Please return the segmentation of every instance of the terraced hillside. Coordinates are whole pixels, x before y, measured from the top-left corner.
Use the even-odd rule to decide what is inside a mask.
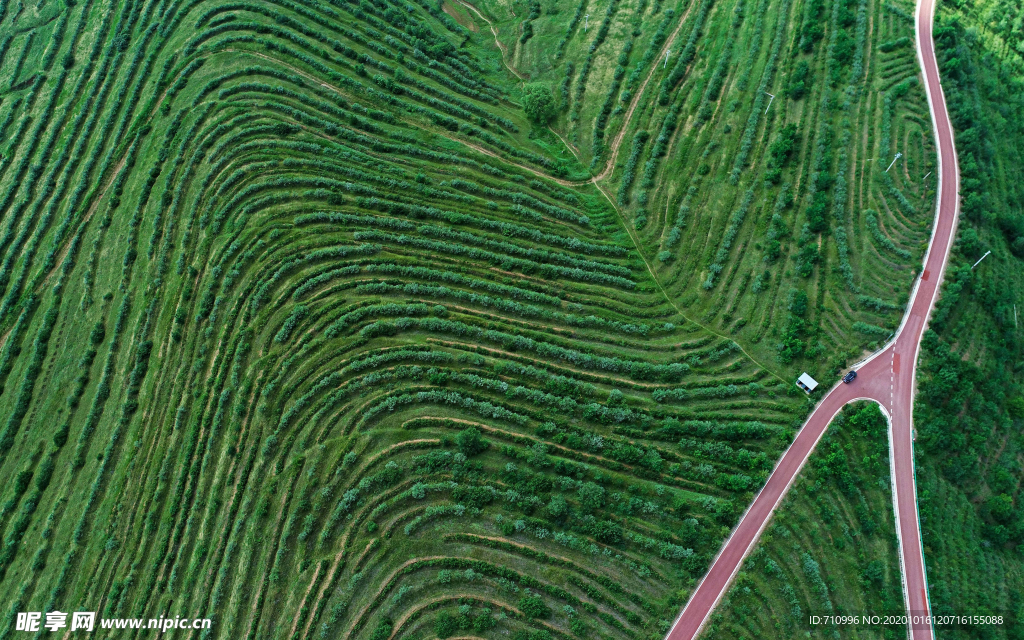
[[[826,378],[863,347],[874,348],[896,329],[931,228],[935,185],[934,148],[926,99],[918,81],[911,3],[853,0],[790,2],[763,0],[702,0],[692,3],[600,3],[584,0],[579,6],[591,16],[590,36],[575,27],[562,37],[563,11],[534,21],[533,37],[514,51],[532,77],[559,87],[564,109],[559,122],[578,157],[600,176],[613,171],[606,190],[622,209],[668,294],[702,322],[738,337],[766,360],[799,361],[813,373]],[[886,171],[898,151],[903,157]]]
[[[431,5],[302,5],[291,3],[130,3],[117,7],[83,1],[46,23],[58,36],[27,29],[12,38],[11,52],[38,41],[57,43],[34,66],[3,63],[9,87],[2,107],[10,142],[4,149],[3,474],[7,479],[1,590],[11,603],[2,634],[11,636],[15,611],[91,606],[110,616],[213,615],[218,637],[361,637],[490,627],[633,637],[672,617],[680,587],[699,575],[743,504],[769,469],[803,407],[731,341],[685,320],[658,290],[609,206],[593,188],[567,189],[542,176],[574,171],[527,140],[530,127],[510,100],[515,82],[500,73],[496,54],[452,45],[458,27]],[[8,6],[2,25],[29,25],[45,16]]]
[[[2,638],[13,637],[17,611],[94,610],[106,617],[212,616],[212,635],[227,638],[388,638],[511,634],[515,637],[659,637],[809,408],[790,382],[798,367],[825,372],[893,326],[927,227],[927,136],[902,9],[870,4],[728,3],[582,5],[583,33],[577,21],[545,73],[530,52],[553,41],[551,7],[433,3],[186,0],[0,2],[0,477]],[[569,77],[552,129],[539,125],[522,81]],[[620,70],[606,65],[618,30],[640,31]],[[860,157],[900,146],[909,160],[886,174]],[[607,95],[613,95],[603,144],[590,133]],[[835,60],[846,32],[853,42],[850,66]],[[657,75],[662,45],[682,51]],[[836,255],[845,233],[852,278]],[[509,40],[506,11],[518,13],[518,37]],[[860,139],[853,153],[825,141]],[[778,95],[765,118],[762,88]],[[806,62],[802,97],[792,76]],[[831,10],[821,38],[812,27]]]
[[[826,433],[803,473],[793,487],[704,630],[701,638],[830,638],[841,637],[898,639],[906,637],[906,629],[897,625],[867,624],[846,627],[824,623],[809,625],[809,616],[903,615],[904,605],[892,501],[887,421],[875,403],[864,402],[848,406]]]

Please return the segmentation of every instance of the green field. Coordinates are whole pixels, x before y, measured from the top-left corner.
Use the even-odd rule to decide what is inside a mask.
[[[14,637],[18,611],[97,611],[101,617],[212,617],[213,629],[191,636],[234,638],[366,637],[660,638],[812,406],[791,382],[804,369],[829,386],[842,367],[882,342],[896,326],[930,230],[935,170],[925,96],[917,80],[910,5],[861,0],[526,1],[513,3],[170,0],[0,2],[0,479],[1,638]]]
[[[1023,13],[1018,3],[993,0],[979,0],[944,4],[937,21],[936,38],[945,91],[956,130],[963,188],[960,230],[941,299],[922,348],[919,396],[915,413],[920,448],[918,486],[931,600],[936,614],[974,613],[1005,616],[1003,625],[984,628],[962,624],[939,629],[938,638],[1018,638],[1024,635],[1024,518],[1020,492],[1024,454],[1024,334],[1019,326],[1024,317],[1024,192],[1018,170],[1024,160],[1024,103],[1021,98],[1024,78],[1024,52],[1019,45]],[[974,269],[970,267],[989,250],[993,253]]]
[[[896,327],[931,227],[934,192],[934,153],[926,101],[918,82],[910,5],[876,2],[736,2],[703,0],[689,5],[583,3],[598,33],[581,41],[577,32],[562,45],[562,11],[551,18],[550,36],[537,19],[533,37],[508,49],[526,79],[553,87],[564,109],[552,126],[596,176],[614,159],[602,188],[616,204],[667,295],[698,322],[736,337],[755,358],[787,364],[797,361],[819,378],[834,375],[845,361],[883,342]],[[515,18],[496,19],[499,34],[512,30]],[[658,55],[665,46],[679,55],[666,60]],[[897,150],[905,157],[885,173]]]
[[[1017,176],[1024,157],[1021,94],[1024,65],[1019,46],[1023,13],[1015,3],[992,0],[941,3],[935,33],[945,93],[954,124],[960,164],[962,205],[958,239],[931,326],[923,341],[915,419],[918,435],[917,480],[931,601],[934,615],[1002,615],[1001,626],[944,625],[936,628],[938,638],[1020,638],[1024,632],[1024,521],[1020,510],[1024,413],[1024,349],[1017,308],[1024,311],[1024,220],[1020,208],[1024,195]],[[782,620],[785,633],[796,636],[807,630],[806,626],[785,626],[786,593],[781,578],[765,572],[764,562],[751,561],[722,611],[717,632],[707,637],[758,637],[768,612]],[[821,562],[822,573],[846,576],[829,585],[829,595],[850,614],[880,609],[879,604],[843,592],[857,581],[847,553],[841,559]],[[797,554],[775,538],[761,542],[755,554],[768,554],[774,560]],[[809,544],[812,556],[828,556],[831,546],[827,538]],[[792,584],[809,588],[813,583],[794,569]],[[993,253],[973,271],[970,267],[990,249]],[[848,629],[840,637],[855,637]],[[856,637],[878,637],[859,632]]]
[[[874,402],[849,406],[836,418],[782,504],[705,629],[702,638],[834,638],[906,638],[906,629],[898,626],[809,624],[809,616],[903,615],[904,607],[890,480],[890,469],[887,421]]]

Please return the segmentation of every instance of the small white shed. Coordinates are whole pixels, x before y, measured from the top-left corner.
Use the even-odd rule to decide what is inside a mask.
[[[817,387],[819,383],[805,372],[799,376],[796,384],[807,393],[809,393]]]

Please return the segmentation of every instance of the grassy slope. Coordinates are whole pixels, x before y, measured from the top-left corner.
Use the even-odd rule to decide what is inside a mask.
[[[853,327],[873,325],[857,345],[868,348],[895,319],[904,292],[890,271],[910,276],[923,236],[928,148],[912,56],[905,47],[877,56],[874,47],[909,32],[906,18],[875,3],[812,6],[799,2],[585,3],[589,30],[577,22],[558,54],[573,7],[523,3],[479,3],[509,50],[504,60],[486,24],[466,5],[188,1],[80,2],[50,14],[48,8],[0,3],[0,214],[0,379],[0,477],[6,478],[0,592],[10,604],[0,637],[13,635],[14,612],[88,605],[109,615],[214,614],[218,637],[422,637],[469,631],[563,637],[655,637],[661,634],[808,409],[788,380],[805,368],[825,378],[849,356]],[[566,96],[554,126],[574,147],[525,121],[509,64]],[[662,25],[677,56],[651,79],[630,120],[611,177],[599,186],[557,184],[599,170],[626,118],[618,90],[636,91],[657,63]],[[782,186],[763,182],[774,166],[765,151],[787,123],[797,124],[796,150],[774,162],[796,198],[771,222]],[[858,158],[899,145],[911,160],[888,187],[878,163],[865,170]],[[809,63],[804,96],[783,99],[797,61]],[[808,52],[799,54],[802,25],[826,24]],[[490,445],[483,450],[455,437],[472,424]],[[839,153],[844,134],[863,141],[855,156]],[[864,208],[878,210],[880,236],[865,227]],[[836,247],[846,233],[853,285]],[[762,87],[781,96],[764,119]],[[748,190],[749,212],[725,231]],[[603,147],[595,121],[609,104]],[[705,289],[711,259],[723,268]],[[521,43],[525,19],[535,34]]]
[[[609,32],[623,34],[600,42],[598,27],[608,14],[608,3],[584,2],[593,26],[588,34],[573,31],[564,48],[564,61],[573,65],[569,74],[554,58],[569,19],[560,5],[550,28],[542,17],[518,55],[523,73],[561,94],[564,106],[555,127],[571,142],[584,163],[598,172],[610,156],[609,141],[618,137],[633,93],[648,75],[632,73],[636,66],[657,58],[658,66],[626,129],[607,190],[637,234],[665,289],[696,321],[736,337],[753,356],[773,367],[800,368],[826,380],[851,358],[878,344],[895,328],[931,226],[930,203],[934,195],[934,149],[912,46],[912,6],[853,0],[831,3],[721,0],[675,4],[617,3]],[[771,150],[788,124],[794,128],[790,153]],[[493,12],[507,33],[516,20],[504,7]],[[905,157],[888,175],[884,171],[897,150]],[[667,69],[660,53],[673,33]],[[766,91],[779,96],[766,115]],[[660,10],[638,22],[636,12]],[[594,144],[598,131],[604,131],[603,144]],[[681,28],[673,21],[685,15]]]
[[[931,329],[923,344],[916,421],[918,428],[918,483],[933,614],[972,614],[1001,616],[1004,624],[992,626],[950,625],[937,627],[939,638],[1021,638],[1024,611],[1019,494],[1022,464],[1020,432],[1024,411],[1021,382],[1024,360],[1014,305],[1023,306],[1024,219],[1020,214],[1022,194],[1017,174],[1022,161],[1020,90],[1024,67],[1012,47],[1019,41],[1020,11],[1014,4],[995,1],[942,4],[938,17],[936,33],[947,101],[954,116],[963,180],[963,211],[958,242]],[[758,637],[768,624],[782,622],[783,635],[802,635],[807,626],[795,623],[781,579],[765,571],[764,554],[782,554],[796,568],[796,554],[775,538],[760,543],[745,580],[738,581],[711,637]],[[821,562],[822,570],[843,576],[829,584],[836,609],[855,614],[886,609],[886,601],[856,593],[866,585],[846,555]],[[889,581],[887,595],[890,607],[899,610],[898,582]],[[795,568],[793,584],[806,591],[814,582]],[[889,575],[896,577],[897,560],[891,552],[885,559]],[[830,544],[817,543],[815,551],[824,557],[835,556]],[[994,253],[973,272],[969,267],[989,249]],[[857,635],[858,631],[843,630],[841,637]],[[810,608],[819,609],[822,603],[811,600]],[[876,637],[860,631],[859,637]],[[804,599],[801,613],[809,609]]]
[[[752,554],[744,564],[736,580],[704,632],[706,638],[765,638],[832,637],[837,630],[843,638],[905,638],[903,629],[858,625],[844,629],[825,625],[809,626],[808,615],[832,615],[899,614],[903,607],[890,487],[887,423],[874,403],[863,403],[846,408],[829,429]]]
[[[806,401],[723,338],[685,319],[660,293],[611,206],[593,185],[564,187],[551,178],[586,174],[568,153],[534,137],[518,103],[518,87],[481,22],[468,32],[431,4],[148,2],[118,4],[95,0],[76,3],[42,26],[31,8],[0,3],[0,39],[15,33],[0,56],[2,148],[0,475],[4,480],[0,592],[7,602],[0,637],[13,636],[16,611],[91,608],[106,616],[213,615],[217,638],[428,636],[466,630],[560,636],[658,636],[801,420]],[[456,436],[471,427],[483,432],[484,449]],[[59,39],[24,36],[44,27]]]
[[[1017,3],[981,0],[941,4],[936,32],[944,87],[955,127],[963,181],[963,203],[958,241],[932,327],[923,344],[920,394],[915,417],[919,432],[919,487],[926,559],[933,606],[937,614],[983,614],[1004,616],[1004,625],[992,627],[957,625],[938,629],[939,638],[1019,638],[1024,632],[1024,521],[1022,517],[1020,488],[1024,458],[1024,339],[1013,309],[1024,310],[1024,195],[1019,177],[1024,158],[1021,91],[1024,80],[1024,61],[1013,49],[1019,42],[1021,8]],[[989,249],[993,253],[973,271],[969,267]]]

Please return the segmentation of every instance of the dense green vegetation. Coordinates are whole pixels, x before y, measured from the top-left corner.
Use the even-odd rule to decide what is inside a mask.
[[[0,0],[0,474],[6,480],[0,515],[0,638],[13,637],[16,612],[93,606],[107,616],[209,615],[224,638],[511,636],[518,639],[660,637],[810,408],[791,381],[803,369],[826,382],[847,360],[876,345],[895,327],[931,225],[933,147],[913,52],[909,6],[865,0],[530,0],[508,4],[415,0],[149,0],[12,3]],[[897,149],[907,158],[883,172]]]
[[[1020,3],[992,0],[965,0],[941,5],[935,33],[946,96],[955,127],[962,178],[962,207],[958,238],[935,317],[922,345],[920,392],[915,410],[920,455],[918,485],[931,599],[936,614],[969,611],[1005,616],[1004,626],[992,628],[957,626],[939,629],[938,638],[1017,638],[1024,634],[1024,512],[1020,487],[1024,472],[1024,335],[1019,325],[1024,307],[1024,190],[1018,177],[1024,160],[1024,101],[1024,61],[1020,45],[1021,13]],[[989,249],[993,253],[972,271],[970,267]]]
[[[1018,638],[1024,633],[1024,510],[1020,508],[1024,445],[1024,343],[1018,322],[1024,306],[1024,194],[1017,176],[1024,159],[1021,92],[1024,73],[1020,42],[1021,10],[1017,3],[994,0],[962,0],[940,4],[935,34],[945,94],[955,129],[960,163],[962,203],[958,236],[939,302],[923,342],[915,416],[918,435],[917,478],[931,601],[935,615],[972,613],[1004,616],[1003,626],[946,625],[937,628],[938,638]],[[762,612],[784,610],[786,599],[779,579],[768,579],[763,566],[752,560],[718,620],[717,636],[757,637],[764,628]],[[901,36],[884,42],[879,50],[891,52],[909,49],[913,43]],[[760,544],[758,554],[785,548],[777,540]],[[848,611],[878,610],[856,597]],[[808,589],[813,581],[800,575],[792,584]],[[973,271],[970,267],[990,249],[993,253]],[[867,220],[874,236],[876,212],[870,211]],[[835,586],[857,584],[848,577]],[[895,253],[880,237],[877,243]]]
[[[542,137],[557,95],[548,87],[523,89],[475,8],[432,3],[168,1],[66,4],[0,4],[0,122],[4,128],[0,177],[0,476],[6,479],[0,521],[1,638],[12,637],[17,611],[95,608],[104,616],[211,615],[217,638],[430,636],[488,632],[523,637],[658,637],[803,418],[807,403],[788,382],[746,355],[739,344],[690,320],[663,295],[615,210],[571,153]],[[543,38],[543,19],[535,15],[535,37],[516,38],[523,47]]]
[[[935,181],[930,122],[913,47],[912,5],[868,0],[785,2],[778,0],[699,0],[649,8],[647,3],[586,4],[598,33],[554,46],[563,35],[557,2],[533,26],[534,37],[513,52],[521,73],[531,80],[562,87],[562,110],[555,125],[578,158],[598,176],[611,161],[608,189],[667,294],[701,324],[734,336],[760,361],[803,367],[819,379],[828,379],[852,358],[879,345],[896,328],[931,229]],[[511,30],[518,19],[499,11],[498,29]],[[885,172],[898,150],[904,158]]]
[[[902,615],[903,599],[891,493],[887,421],[876,404],[865,402],[847,406],[833,422],[737,576],[702,635],[706,638],[906,638],[905,627],[809,625],[809,615]]]

